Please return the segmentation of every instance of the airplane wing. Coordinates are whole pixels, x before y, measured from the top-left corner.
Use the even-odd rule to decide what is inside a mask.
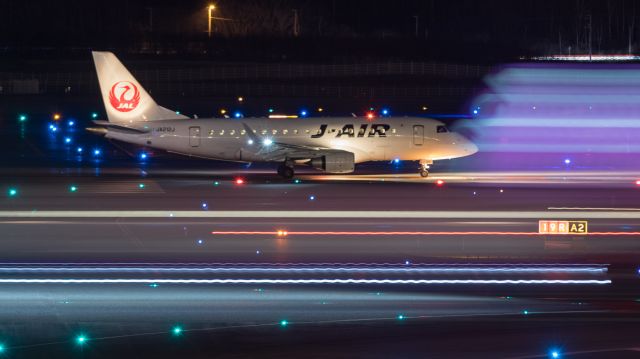
[[[352,154],[347,151],[320,147],[296,145],[272,141],[262,138],[258,135],[244,122],[243,125],[249,138],[258,146],[258,150],[256,154],[261,156],[267,161],[284,161],[288,159],[293,160],[300,160],[311,159],[331,154],[339,154],[337,153]]]

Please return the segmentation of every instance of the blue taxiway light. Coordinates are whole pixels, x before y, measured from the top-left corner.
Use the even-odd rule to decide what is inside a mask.
[[[243,116],[244,115],[240,112],[235,112],[234,115],[235,118],[242,118]]]
[[[72,141],[73,140],[69,137],[65,137],[64,140],[65,144],[70,144]]]
[[[74,120],[70,120],[67,122],[68,126],[73,126],[75,125],[75,121]]]
[[[389,110],[385,108],[386,109],[382,109],[381,111],[381,114],[386,116],[387,115],[389,114]]]
[[[76,151],[79,155],[80,154],[83,152],[83,148],[81,147],[77,147]]]
[[[203,209],[207,209],[208,208],[208,204],[205,202],[204,201],[201,205],[201,206]]]
[[[560,352],[557,350],[551,350],[549,353],[550,358],[556,359],[560,358]]]
[[[140,155],[140,159],[142,160],[146,160],[148,157],[149,156],[145,153],[141,153]]]
[[[307,110],[301,110],[300,112],[300,116],[304,117],[307,116],[308,113]]]
[[[94,156],[100,156],[101,154],[101,150],[99,149],[95,149],[93,152]]]
[[[567,158],[564,160],[564,163],[568,165],[571,164],[571,159]]]
[[[58,130],[57,126],[56,126],[52,124],[48,126],[50,127],[49,128],[51,132],[56,132]]]
[[[396,164],[399,164],[400,163],[400,159],[399,158],[396,158],[392,161]]]

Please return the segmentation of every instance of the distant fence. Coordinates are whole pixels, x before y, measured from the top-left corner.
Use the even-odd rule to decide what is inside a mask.
[[[190,67],[155,69],[131,70],[140,82],[153,93],[160,94],[187,95],[216,95],[223,96],[240,94],[266,96],[297,96],[314,97],[335,96],[364,97],[391,97],[456,96],[467,94],[475,89],[468,86],[457,86],[375,85],[371,86],[343,84],[350,78],[374,77],[387,76],[410,77],[413,84],[418,77],[434,79],[463,81],[479,79],[490,71],[489,67],[477,65],[465,65],[413,62],[403,63],[345,64],[327,65],[299,64],[206,64],[198,63]],[[14,73],[0,72],[0,94],[26,94],[93,93],[97,92],[97,78],[93,71],[70,71],[66,72],[20,72]],[[287,80],[322,79],[330,79],[335,85],[285,83],[277,84],[278,80]],[[24,87],[26,81],[30,86]]]

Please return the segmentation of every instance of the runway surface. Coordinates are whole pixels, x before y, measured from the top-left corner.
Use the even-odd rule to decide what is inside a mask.
[[[326,175],[302,168],[294,180],[279,179],[269,165],[233,165],[156,155],[149,161],[136,161],[120,148],[107,145],[66,128],[85,149],[102,148],[103,156],[78,155],[54,136],[43,136],[31,127],[22,132],[19,126],[9,130],[14,136],[0,145],[9,160],[0,165],[0,349],[8,357],[48,358],[53,357],[184,357],[192,358],[265,356],[298,357],[400,357],[547,358],[551,350],[559,350],[565,358],[638,357],[639,311],[640,205],[640,173],[566,168],[535,171],[469,171],[449,165],[435,166],[429,178],[420,178],[409,164],[365,164],[354,175]],[[538,220],[588,220],[588,234],[538,235]]]

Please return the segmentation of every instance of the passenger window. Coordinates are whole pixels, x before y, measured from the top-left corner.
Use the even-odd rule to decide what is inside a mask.
[[[274,129],[272,131],[273,136],[274,134],[275,136],[278,132],[278,130]]]
[[[234,134],[235,136],[235,130],[230,130],[230,133],[229,134],[233,136]]]
[[[209,132],[209,136],[213,136],[215,133],[215,132],[212,128]]]
[[[391,131],[392,134],[396,134],[396,132],[397,132],[395,128],[394,127]]]
[[[296,129],[294,129],[294,134],[297,135],[298,134],[298,130]]]
[[[308,130],[307,128],[305,131],[306,134],[309,134],[310,132],[309,128]]]
[[[223,134],[224,136],[225,130],[221,130],[220,133],[221,137]]]
[[[439,125],[441,126],[437,126],[436,132],[439,133],[445,133],[449,132],[447,128],[443,125]]]
[[[288,130],[287,129],[283,129],[285,130],[282,130],[283,135],[287,135],[288,134]]]
[[[240,134],[243,135],[247,134],[246,133],[246,130],[242,129],[244,130],[241,130]]]
[[[262,135],[266,135],[267,134],[267,130],[265,129],[264,128],[261,132]]]

